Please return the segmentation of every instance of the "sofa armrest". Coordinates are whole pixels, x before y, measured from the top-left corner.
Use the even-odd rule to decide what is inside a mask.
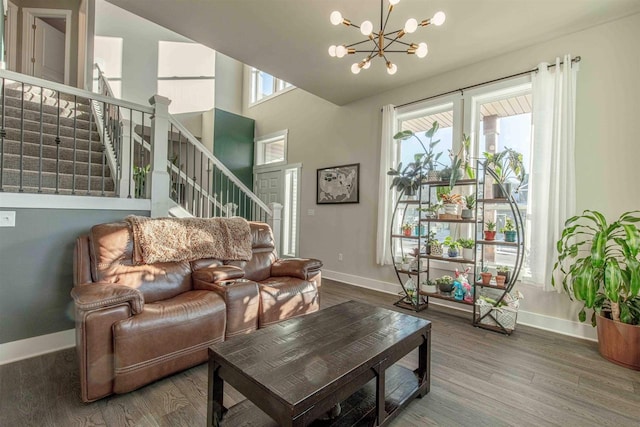
[[[84,311],[88,311],[115,306],[126,302],[130,305],[132,314],[138,314],[142,312],[144,307],[144,298],[142,294],[139,290],[127,286],[108,283],[86,283],[73,287],[71,294],[77,308]]]
[[[278,277],[289,276],[307,280],[321,269],[323,265],[321,261],[316,259],[310,259],[290,258],[288,259],[279,259],[274,262],[271,267],[271,276]]]
[[[241,268],[229,265],[222,265],[224,266],[211,267],[197,270],[192,273],[192,277],[195,289],[212,290],[206,285],[208,284],[239,279],[244,277],[245,272]]]

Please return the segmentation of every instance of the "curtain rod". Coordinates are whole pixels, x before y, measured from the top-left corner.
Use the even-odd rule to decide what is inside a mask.
[[[464,93],[464,90],[466,90],[493,83],[532,73],[532,72],[538,72],[538,68],[533,69],[521,72],[507,76],[476,84],[453,90],[439,94],[416,100],[399,105],[394,108],[399,108],[417,103],[429,100],[443,96],[452,94],[458,92]],[[577,56],[571,60],[572,63],[576,63],[581,61],[581,56]],[[553,63],[548,65],[548,69],[557,66]],[[564,61],[560,61],[560,65],[563,65]]]

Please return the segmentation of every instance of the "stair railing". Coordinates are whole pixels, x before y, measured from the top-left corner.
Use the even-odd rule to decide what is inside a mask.
[[[200,217],[239,216],[252,220],[266,222],[273,214],[273,210],[260,199],[179,122],[171,115],[168,120],[170,125],[168,154],[169,160],[168,169],[170,176],[170,198],[192,215]]]
[[[134,149],[133,134],[118,126],[127,116],[132,124],[136,120],[149,122],[154,109],[149,107],[6,70],[0,70],[0,113],[2,117],[0,125],[0,191],[17,192],[29,192],[80,195],[133,197]],[[92,114],[96,107],[107,113],[101,116]],[[108,160],[111,151],[112,160]]]

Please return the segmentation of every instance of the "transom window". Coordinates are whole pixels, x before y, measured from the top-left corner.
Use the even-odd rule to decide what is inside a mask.
[[[286,163],[287,159],[286,153],[287,151],[287,140],[288,130],[278,132],[255,139],[255,151],[256,155],[255,162],[255,166],[274,165]]]
[[[251,68],[251,81],[252,85],[251,98],[251,104],[254,104],[294,88],[294,86],[287,82],[255,68]]]

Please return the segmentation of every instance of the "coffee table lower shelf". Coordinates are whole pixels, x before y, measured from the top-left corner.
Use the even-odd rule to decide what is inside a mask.
[[[331,420],[316,420],[310,425],[314,427],[329,427],[374,426],[376,421],[376,386],[374,378],[363,387],[341,403],[341,412],[338,418]],[[387,393],[385,397],[385,408],[388,415],[385,420],[385,424],[395,417],[400,409],[409,404],[420,392],[417,376],[410,370],[396,364],[386,369],[385,386]],[[247,399],[229,409],[223,418],[221,426],[244,426],[277,427],[277,423]]]

